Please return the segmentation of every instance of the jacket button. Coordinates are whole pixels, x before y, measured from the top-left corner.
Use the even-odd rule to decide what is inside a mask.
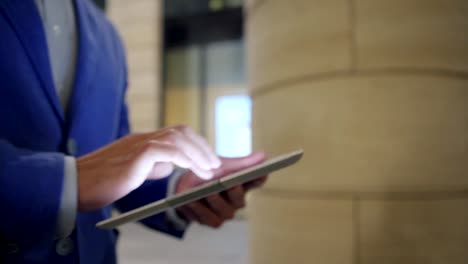
[[[13,243],[9,243],[7,244],[6,245],[6,253],[9,254],[14,254],[18,253],[20,249],[18,244]]]
[[[56,253],[61,256],[65,256],[69,254],[73,251],[74,247],[74,243],[72,239],[68,238],[63,238],[65,239],[60,239],[56,244]]]
[[[75,140],[73,139],[69,139],[67,142],[67,149],[69,154],[74,156],[77,155],[77,144]]]

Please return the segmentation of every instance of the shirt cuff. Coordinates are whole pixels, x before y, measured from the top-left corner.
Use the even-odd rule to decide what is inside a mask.
[[[76,162],[75,157],[65,156],[64,161],[64,172],[63,185],[60,206],[55,235],[56,239],[64,238],[70,235],[74,230],[77,212],[77,202],[78,198],[77,181],[78,174],[77,171]]]
[[[177,231],[185,231],[188,227],[190,223],[190,222],[185,219],[181,218],[177,213],[175,208],[171,208],[166,211],[166,213],[167,219]],[[178,181],[182,175],[184,175],[187,171],[188,170],[176,168],[170,177],[169,180],[167,191],[167,197],[169,197],[176,194],[176,188]]]

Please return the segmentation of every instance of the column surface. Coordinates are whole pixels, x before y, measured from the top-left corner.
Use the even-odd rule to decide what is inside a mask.
[[[253,119],[254,149],[263,149],[272,155],[298,148],[305,149],[305,157],[298,165],[274,174],[264,189],[251,194],[248,210],[251,234],[251,264],[299,263],[354,263],[409,263],[466,263],[468,238],[468,46],[468,2],[463,0],[303,0],[291,1],[269,0],[249,0],[246,5],[250,88],[253,99]]]

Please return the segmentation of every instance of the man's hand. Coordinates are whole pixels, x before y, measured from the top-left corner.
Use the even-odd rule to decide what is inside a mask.
[[[220,227],[225,221],[233,218],[237,210],[245,206],[245,196],[247,191],[253,188],[263,185],[266,180],[267,176],[261,178],[245,184],[236,186],[221,193],[215,194],[201,200],[190,203],[176,209],[179,214],[189,220],[198,222],[205,225],[216,228]],[[220,178],[229,174],[252,166],[261,163],[266,159],[264,153],[255,153],[249,156],[241,158],[221,158],[222,163],[220,168],[214,170],[214,178]],[[193,173],[189,172],[179,179],[176,189],[176,193],[180,193],[207,182],[197,177]]]
[[[174,165],[191,170],[195,178],[209,179],[213,177],[213,170],[222,165],[220,160],[205,140],[185,125],[160,130],[155,132],[129,135],[96,151],[77,159],[78,181],[78,206],[80,211],[87,211],[99,209],[110,204],[126,195],[137,188],[147,179],[160,179],[171,174]]]

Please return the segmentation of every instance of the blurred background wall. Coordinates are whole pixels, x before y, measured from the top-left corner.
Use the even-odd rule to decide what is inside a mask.
[[[266,149],[270,153],[278,153],[297,147],[305,148],[305,158],[299,165],[276,174],[265,187],[250,198],[249,214],[251,245],[251,264],[298,263],[344,264],[385,263],[393,264],[438,263],[467,263],[468,253],[468,149],[468,2],[464,0],[415,0],[411,1],[389,0],[252,0],[247,3],[248,54],[250,81],[249,86],[253,99],[253,118],[254,148]]]
[[[106,6],[107,12],[120,34],[124,42],[127,51],[128,73],[129,83],[127,97],[127,102],[129,106],[131,123],[133,131],[153,131],[158,127],[160,116],[160,95],[162,74],[161,76],[162,28],[163,14],[161,10],[162,6],[162,2],[158,0],[140,0],[131,2],[123,0],[111,0],[106,2]]]
[[[339,263],[416,263],[466,263],[468,237],[468,2],[464,0],[297,0],[291,1],[269,0],[140,0],[136,1],[108,0],[106,4],[108,13],[120,32],[127,46],[130,81],[128,99],[134,131],[149,131],[164,126],[187,123],[206,136],[221,155],[232,156],[244,155],[254,149],[265,149],[272,155],[297,148],[305,148],[305,158],[299,165],[274,175],[266,187],[250,196],[246,222],[243,216],[217,231],[195,225],[190,229],[185,240],[180,242],[134,225],[123,228],[119,249],[122,263],[269,263]]]

